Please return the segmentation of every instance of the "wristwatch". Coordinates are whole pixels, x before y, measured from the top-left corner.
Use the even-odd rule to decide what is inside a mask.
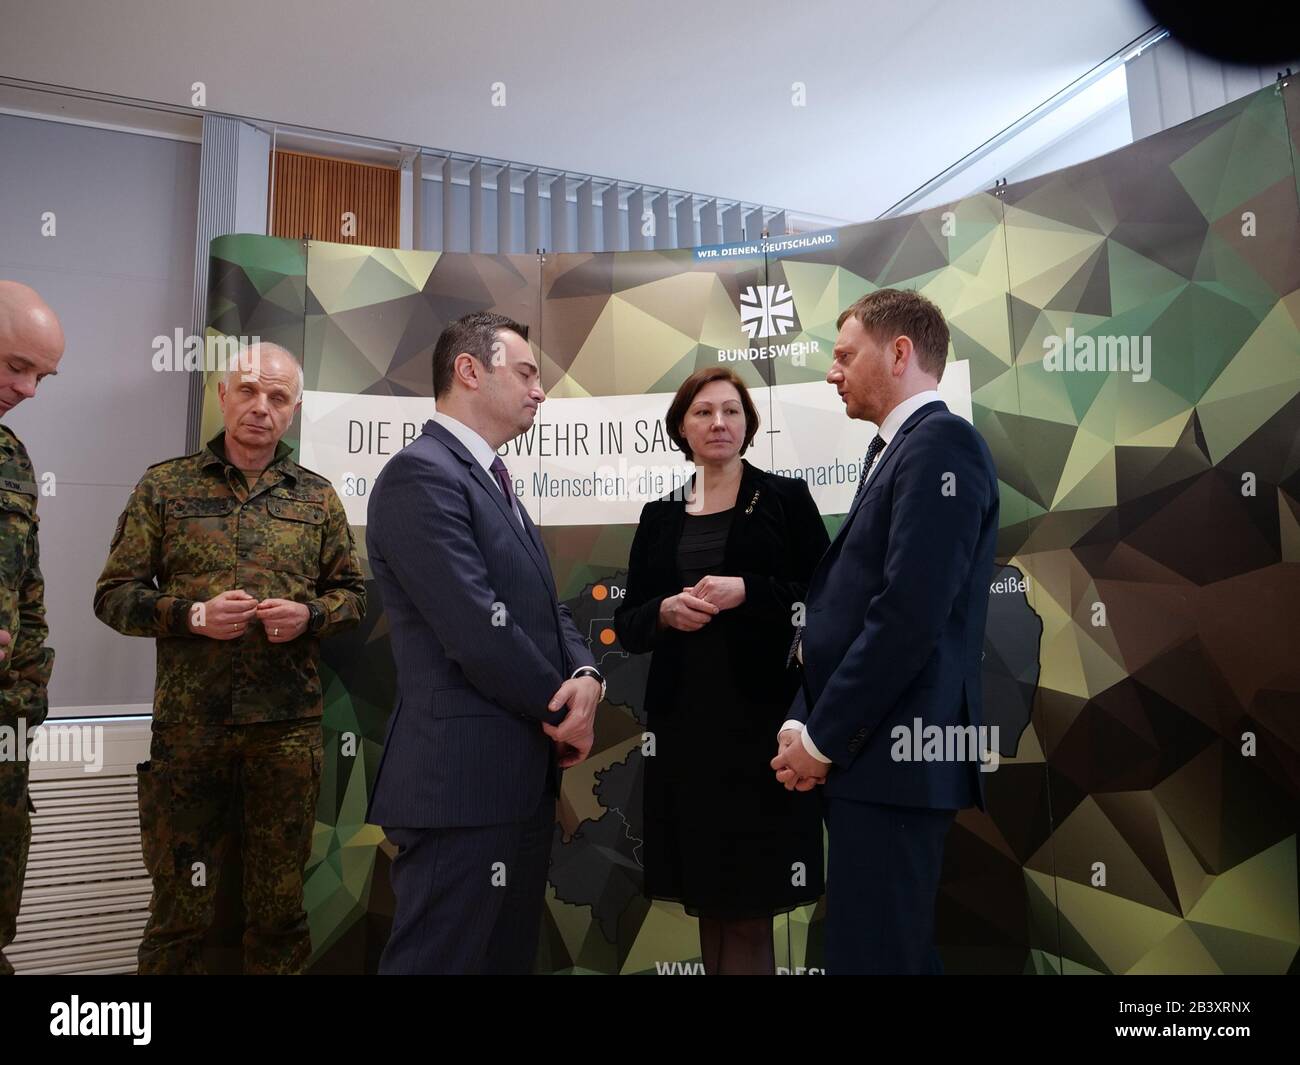
[[[590,666],[583,666],[574,671],[571,680],[581,676],[589,676],[597,680],[601,686],[600,699],[604,700],[607,686],[604,678],[598,670]]]
[[[324,626],[327,615],[319,606],[314,603],[307,603],[307,608],[309,612],[309,620],[307,626],[307,631],[311,633],[317,633]]]

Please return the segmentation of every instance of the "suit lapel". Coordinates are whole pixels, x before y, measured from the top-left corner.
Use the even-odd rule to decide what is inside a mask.
[[[735,508],[724,550],[724,565],[729,572],[733,566],[738,546],[746,535],[749,520],[762,494],[759,471],[747,461],[742,459],[742,476],[737,494]]]
[[[519,511],[529,536],[530,543],[534,550],[535,555],[547,565],[547,571],[549,574],[549,567],[543,542],[540,535],[540,529],[535,524],[524,507],[519,503]]]
[[[919,408],[905,421],[881,455],[878,466],[871,472],[869,484],[858,494],[823,559],[823,565],[835,554],[851,523],[861,510],[863,503],[873,484],[885,475],[887,469],[905,444],[907,436],[915,426],[929,414],[941,409],[947,409],[939,403],[933,401]],[[816,580],[819,573],[815,572],[811,580]],[[819,564],[818,571],[823,567]]]
[[[445,445],[468,468],[470,476],[492,499],[503,519],[511,529],[534,562],[548,587],[552,586],[550,569],[538,542],[513,513],[499,485],[457,438],[443,427],[431,420],[424,425],[424,431]],[[525,522],[532,525],[525,513]],[[521,514],[524,508],[519,503]]]

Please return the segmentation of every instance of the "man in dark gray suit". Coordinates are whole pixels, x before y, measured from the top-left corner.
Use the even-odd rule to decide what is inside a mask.
[[[482,311],[452,322],[440,335],[433,357],[433,385],[437,410],[419,437],[389,461],[376,481],[368,507],[367,550],[389,622],[399,689],[367,817],[399,848],[391,869],[396,908],[391,938],[380,960],[380,973],[529,973],[535,961],[561,770],[586,758],[593,743],[594,715],[605,685],[566,607],[560,604],[539,534],[517,498],[497,449],[531,427],[544,396],[525,325]]]

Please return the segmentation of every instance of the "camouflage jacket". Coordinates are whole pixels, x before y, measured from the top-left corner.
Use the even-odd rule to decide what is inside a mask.
[[[0,519],[0,628],[10,633],[11,641],[0,664],[0,723],[12,726],[22,717],[30,728],[44,720],[48,709],[47,689],[55,652],[45,645],[48,635],[44,605],[44,584],[39,565],[36,475],[25,447],[12,432],[0,424]]]
[[[317,670],[319,639],[356,626],[364,615],[366,598],[364,578],[342,504],[326,479],[295,464],[283,442],[251,493],[240,471],[227,461],[222,432],[198,453],[150,466],[133,491],[115,529],[108,558],[95,590],[94,609],[99,619],[123,634],[158,638],[154,717],[157,723],[240,724],[317,717],[322,713],[322,692]],[[240,637],[226,641],[192,634],[186,625],[192,604],[238,588],[260,601],[274,597],[317,606],[326,614],[323,628],[286,643],[271,644],[260,621],[254,620]]]

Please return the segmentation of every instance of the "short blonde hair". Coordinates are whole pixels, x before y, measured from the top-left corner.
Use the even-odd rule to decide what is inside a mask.
[[[850,316],[857,318],[869,335],[878,342],[887,343],[899,336],[907,336],[912,342],[920,368],[937,380],[941,379],[947,359],[950,336],[947,324],[942,313],[933,302],[915,291],[886,288],[862,296],[841,313],[837,321],[838,330]]]

